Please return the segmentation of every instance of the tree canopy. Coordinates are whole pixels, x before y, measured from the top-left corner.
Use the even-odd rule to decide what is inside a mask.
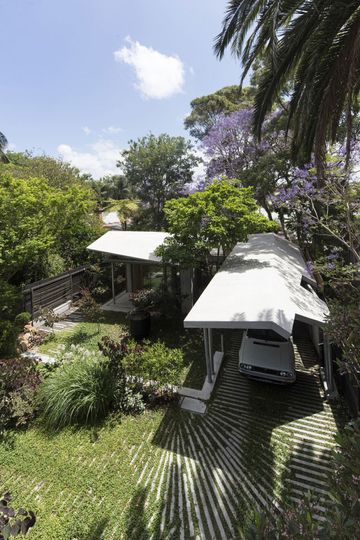
[[[58,159],[45,155],[34,155],[30,152],[7,152],[8,161],[5,165],[0,163],[0,172],[5,172],[10,173],[13,177],[22,178],[27,178],[31,177],[38,178],[45,178],[50,186],[57,188],[66,188],[74,184],[83,184],[90,179],[85,175],[81,175],[79,170],[72,166],[68,163]]]
[[[193,170],[200,160],[193,151],[191,143],[182,137],[172,137],[166,134],[158,136],[151,134],[134,141],[129,141],[129,148],[122,153],[123,160],[118,163],[119,167],[123,170],[133,197],[143,202],[142,217],[142,226],[159,230],[164,226],[164,216],[163,209],[166,201],[182,195],[185,188],[192,180]]]
[[[178,263],[189,266],[211,265],[209,258],[212,250],[216,250],[219,265],[220,257],[228,254],[237,242],[246,241],[249,234],[277,230],[277,225],[269,220],[261,214],[254,198],[252,188],[236,188],[237,180],[224,178],[213,181],[201,192],[196,192],[184,198],[170,200],[165,205],[165,213],[168,224],[168,231],[172,234],[159,249],[159,253],[165,262]]]
[[[325,161],[325,144],[328,139],[334,139],[344,110],[347,117],[348,154],[350,150],[353,105],[360,88],[360,12],[358,0],[297,0],[292,2],[253,0],[229,0],[221,31],[215,40],[215,52],[221,58],[229,45],[234,54],[241,58],[244,67],[242,76],[243,80],[256,59],[264,59],[264,73],[260,80],[255,98],[254,131],[260,138],[262,125],[276,98],[289,80],[293,82],[289,108],[289,120],[293,128],[293,155],[299,162],[306,163],[314,150],[318,165]]]
[[[52,274],[52,263],[56,261],[56,272],[82,263],[86,255],[85,248],[101,231],[94,212],[95,202],[92,191],[88,187],[75,184],[65,190],[54,187],[44,178],[16,178],[9,173],[0,173],[0,278],[18,286],[24,283],[47,277]]]
[[[224,87],[211,94],[199,97],[191,101],[191,113],[185,118],[184,123],[185,128],[189,130],[190,134],[197,139],[202,140],[213,126],[219,115],[226,115],[243,108],[251,107],[253,103],[253,88],[246,88],[241,92],[240,88],[236,85]]]

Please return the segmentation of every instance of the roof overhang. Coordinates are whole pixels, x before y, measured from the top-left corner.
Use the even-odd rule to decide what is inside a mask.
[[[213,328],[232,329],[263,328],[272,329],[287,339],[292,334],[295,318],[316,325],[323,325],[328,309],[326,304],[318,297],[312,287],[303,287],[303,282],[314,283],[299,249],[288,241],[272,233],[250,235],[248,243],[239,243],[227,258],[219,271],[213,278],[184,320],[184,328]]]
[[[98,252],[137,262],[148,262],[161,263],[161,258],[155,255],[156,248],[160,246],[169,235],[167,232],[147,231],[123,231],[113,230],[107,232],[86,248],[92,251]]]

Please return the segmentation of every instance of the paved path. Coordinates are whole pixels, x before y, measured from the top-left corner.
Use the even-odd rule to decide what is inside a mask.
[[[157,521],[157,531],[150,538],[179,538],[226,539],[242,537],[243,524],[254,509],[270,508],[274,505],[281,508],[285,500],[300,501],[309,489],[319,498],[316,517],[323,520],[328,499],[326,476],[331,471],[330,454],[337,427],[333,412],[324,399],[312,345],[306,340],[299,340],[296,347],[297,383],[290,387],[280,387],[249,381],[237,371],[237,356],[240,340],[233,338],[230,358],[226,362],[216,394],[205,418],[183,413],[176,422],[171,414],[153,441],[163,450],[151,468],[141,461],[141,447],[134,454],[134,465],[141,463],[137,482],[146,492],[146,504],[154,503],[154,497],[163,501],[161,508],[157,507],[149,521],[149,528]],[[134,538],[141,533],[134,528]]]
[[[63,319],[58,322],[54,323],[53,329],[55,332],[64,330],[71,329],[78,323],[84,321],[83,315],[79,312],[77,308],[70,308],[72,309],[62,315]],[[51,333],[52,329],[46,325],[40,320],[35,323],[35,326],[40,329],[46,333]]]

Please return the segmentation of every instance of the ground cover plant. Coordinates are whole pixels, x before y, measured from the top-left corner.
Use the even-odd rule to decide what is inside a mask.
[[[96,429],[66,429],[56,434],[51,435],[39,426],[35,426],[25,431],[15,433],[12,448],[0,444],[0,488],[11,489],[14,507],[19,507],[24,503],[25,497],[37,517],[37,523],[25,538],[40,540],[48,540],[52,538],[59,540],[99,538],[106,529],[105,538],[110,538],[112,533],[116,528],[115,539],[119,537],[121,531],[126,531],[130,521],[134,522],[141,512],[141,506],[134,509],[134,502],[137,497],[136,472],[149,460],[148,467],[157,466],[159,454],[152,443],[152,434],[156,432],[163,419],[165,412],[161,410],[145,412],[142,416],[124,416],[120,421],[110,422]],[[142,444],[140,455],[143,461],[143,465],[131,463],[137,451]],[[148,510],[159,504],[154,498]]]

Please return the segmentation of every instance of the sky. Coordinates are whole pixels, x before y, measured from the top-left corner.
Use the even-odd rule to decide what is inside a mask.
[[[28,150],[62,158],[85,172],[89,172],[96,178],[117,172],[116,161],[129,140],[144,136],[150,132],[156,134],[187,135],[182,121],[190,111],[190,101],[196,97],[210,93],[226,85],[238,84],[241,72],[239,63],[229,54],[220,62],[212,52],[213,39],[220,30],[227,1],[221,0],[0,0],[0,31],[2,83],[0,87],[0,130],[7,136],[11,149],[18,151]]]

